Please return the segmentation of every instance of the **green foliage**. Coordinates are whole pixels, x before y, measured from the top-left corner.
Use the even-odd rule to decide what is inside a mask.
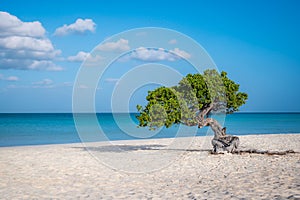
[[[207,70],[202,74],[189,74],[180,81],[178,85],[170,88],[160,87],[152,91],[149,91],[146,98],[148,102],[144,109],[141,105],[137,105],[137,108],[140,113],[137,117],[139,121],[139,126],[143,127],[148,126],[153,129],[163,126],[169,127],[175,124],[183,123],[190,126],[197,125],[197,114],[213,103],[213,108],[211,111],[217,112],[222,110],[231,113],[238,110],[239,107],[245,103],[248,97],[246,93],[239,92],[239,85],[227,77],[227,73],[223,71],[220,75],[216,70]]]
[[[169,127],[173,124],[176,123],[180,123],[179,119],[180,119],[180,105],[175,93],[174,94],[175,91],[170,88],[163,87],[159,87],[153,91],[148,91],[148,95],[146,98],[148,102],[148,103],[144,109],[145,110],[140,110],[140,115],[137,117],[140,123],[140,126],[145,126],[150,125],[150,127],[159,127],[163,125],[167,126],[165,127]],[[164,116],[165,118],[162,123],[157,121],[153,121],[154,118],[155,120],[160,119],[160,115]],[[161,112],[160,114],[158,111],[159,109]],[[139,109],[140,108],[142,107],[138,105]]]
[[[248,96],[246,93],[238,92],[239,90],[239,84],[237,84],[233,81],[228,78],[226,72],[221,72],[221,77],[223,81],[224,86],[226,89],[226,98],[227,108],[227,112],[230,113],[237,111],[240,106],[246,103],[247,98],[248,100]]]

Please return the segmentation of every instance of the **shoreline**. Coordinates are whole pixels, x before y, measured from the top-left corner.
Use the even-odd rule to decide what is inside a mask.
[[[148,141],[164,140],[186,138],[200,138],[205,137],[203,138],[209,137],[213,138],[213,135],[199,135],[195,136],[189,136],[170,138],[172,137],[166,138],[148,138],[134,139],[114,140],[101,141],[91,142],[85,142],[87,144],[92,143],[90,144],[95,144],[100,143],[98,144],[110,142],[115,143],[130,142],[128,143],[134,142],[138,143],[139,142],[144,142],[150,140]],[[19,145],[4,146],[0,146],[0,150],[2,148],[7,148],[26,147],[35,147],[39,146],[66,145],[77,145],[84,144],[84,143],[84,142],[71,142],[72,143],[61,143],[39,144]],[[293,133],[256,133],[244,135],[233,134],[234,135],[239,137],[256,136],[268,136],[287,135],[300,135],[300,132],[294,132],[296,133],[291,132]],[[232,134],[228,134],[231,135],[233,135]]]
[[[85,199],[164,199],[168,198],[187,199],[237,199],[246,198],[263,199],[286,198],[295,199],[300,197],[299,186],[300,154],[275,155],[245,154],[240,155],[230,154],[211,155],[208,151],[212,149],[210,142],[212,136],[203,136],[192,138],[177,138],[173,140],[169,138],[145,140],[124,140],[107,142],[86,143],[88,150],[80,143],[25,146],[4,147],[0,148],[0,196],[4,199],[48,199],[52,198],[65,199],[72,199],[76,198]],[[300,134],[269,134],[267,135],[255,135],[239,136],[241,141],[240,149],[256,148],[262,150],[293,150],[300,153]]]

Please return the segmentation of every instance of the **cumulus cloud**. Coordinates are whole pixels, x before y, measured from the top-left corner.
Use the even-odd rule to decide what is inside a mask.
[[[54,49],[50,40],[45,38],[36,38],[30,37],[24,36],[26,37],[20,36],[6,36],[8,37],[0,38],[0,46],[6,49],[25,50],[40,52],[50,52],[54,50]]]
[[[122,38],[117,41],[115,42],[109,42],[102,44],[96,48],[97,50],[104,51],[108,51],[121,52],[128,51],[130,49],[129,45],[129,41]]]
[[[175,61],[180,59],[183,58],[187,59],[191,57],[192,56],[188,53],[184,51],[179,49],[180,48],[176,48],[173,50],[169,51],[169,52],[162,48],[154,49],[155,48],[150,48],[140,47],[135,50],[130,54],[130,58],[145,61]]]
[[[75,23],[73,23],[69,25],[64,24],[63,26],[56,29],[54,33],[54,35],[58,36],[62,36],[71,34],[76,33],[82,34],[89,31],[91,32],[95,32],[96,26],[92,19],[82,19],[80,18],[76,20]]]
[[[1,37],[5,36],[9,36],[13,35],[18,36],[37,37],[43,37],[45,33],[46,32],[41,23],[37,21],[31,22],[23,22],[15,16],[12,15],[6,12],[0,12],[0,35]]]
[[[191,55],[188,53],[184,51],[179,49],[180,48],[174,48],[174,50],[169,51],[185,59],[187,59],[191,58]]]
[[[90,55],[91,54],[86,52],[80,51],[74,56],[69,56],[67,59],[68,61],[73,62],[81,62],[87,59]]]
[[[81,51],[80,51],[74,56],[70,56],[66,59],[70,62],[81,62],[85,61],[84,66],[92,67],[93,66],[97,66],[104,58],[99,55],[93,55],[89,53]]]
[[[57,71],[63,69],[53,63],[53,59],[59,55],[61,51],[54,48],[51,41],[47,38],[45,34],[45,30],[41,23],[37,21],[31,22],[24,22],[12,15],[6,12],[0,12],[0,69],[21,69],[26,70],[30,69],[39,70],[48,70]]]
[[[55,64],[50,60],[40,60],[22,59],[13,58],[11,59],[4,59],[0,60],[0,65],[2,69],[11,69],[30,70],[37,70],[56,71],[62,71],[63,69],[62,67],[58,66]]]
[[[137,48],[136,50],[132,52],[131,57],[132,58],[145,61],[162,61],[164,60],[173,61],[175,60],[174,56],[163,49],[162,48],[156,49],[144,48],[146,47],[139,47],[141,48]]]

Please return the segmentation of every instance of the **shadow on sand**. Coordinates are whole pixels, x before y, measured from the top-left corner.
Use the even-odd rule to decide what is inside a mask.
[[[210,154],[211,150],[209,149],[175,149],[167,148],[167,145],[157,145],[153,144],[155,145],[113,145],[97,146],[77,147],[73,147],[71,148],[81,149],[87,151],[106,152],[112,152],[116,153],[123,152],[142,151],[177,151],[196,152],[209,152]]]
[[[132,152],[137,151],[176,151],[195,152],[207,152],[207,153],[216,155],[220,154],[224,154],[224,152],[219,153],[215,153],[210,149],[178,149],[166,148],[169,146],[165,145],[153,144],[151,145],[112,145],[98,146],[76,147],[71,147],[73,148],[80,149],[86,151],[91,151],[107,153],[107,152],[116,153]],[[300,152],[295,152],[294,150],[276,151],[269,150],[247,149],[241,149],[233,152],[231,153],[234,154],[239,154],[237,155],[246,154],[256,154],[275,155],[298,154],[300,153]]]

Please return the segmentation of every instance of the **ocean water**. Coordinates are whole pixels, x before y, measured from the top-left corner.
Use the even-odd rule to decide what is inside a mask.
[[[74,143],[84,140],[83,134],[87,134],[94,135],[100,129],[90,119],[89,113],[84,115],[78,124],[80,131],[79,135],[74,122],[73,114],[63,114],[0,114],[0,146],[15,146],[32,145],[51,144]],[[236,113],[226,116],[224,126],[226,126],[228,134],[238,135],[261,134],[296,133],[300,133],[300,113]],[[137,128],[137,121],[134,114],[116,114],[105,113],[97,115],[97,121],[102,130],[101,132],[105,134],[105,138],[99,137],[89,137],[90,141],[99,141],[103,139],[114,140],[127,140],[138,139],[161,138],[169,138],[178,136],[178,131],[181,126],[174,126],[171,128],[163,128],[159,131],[150,131],[145,128]],[[191,136],[195,135],[200,136],[213,135],[209,128],[198,129],[185,127],[181,130],[182,132],[181,136]]]

